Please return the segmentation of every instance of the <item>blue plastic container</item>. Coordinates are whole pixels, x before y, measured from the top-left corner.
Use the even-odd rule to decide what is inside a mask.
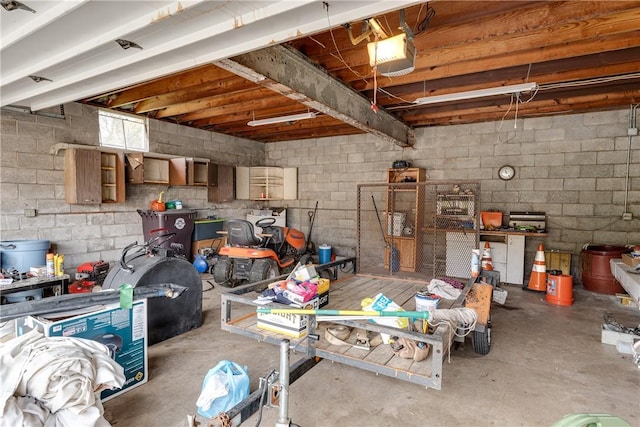
[[[29,272],[31,267],[46,266],[46,254],[50,245],[50,241],[46,240],[16,240],[12,241],[0,241],[1,263],[2,269],[9,270],[16,270],[20,272]]]
[[[332,250],[331,246],[327,245],[320,245],[318,249],[319,259],[319,263],[322,264],[329,263],[331,260],[331,254]]]
[[[0,256],[2,269],[10,271],[15,270],[21,273],[29,272],[31,267],[46,266],[46,254],[49,249],[50,241],[46,240],[17,240],[13,241],[0,241]],[[42,289],[34,289],[32,290],[12,293],[6,295],[7,302],[12,303],[41,299],[42,295]]]

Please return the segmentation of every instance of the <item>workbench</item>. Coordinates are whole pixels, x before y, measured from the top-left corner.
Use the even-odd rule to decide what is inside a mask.
[[[633,299],[638,307],[640,307],[640,273],[634,273],[633,268],[624,263],[621,259],[609,259],[610,265],[611,273],[620,284]]]
[[[533,232],[505,229],[499,229],[497,230],[479,230],[481,252],[484,246],[484,242],[489,242],[491,250],[493,270],[501,272],[501,282],[518,285],[524,285],[525,238],[530,237],[538,238],[546,236],[546,233],[538,232]]]
[[[323,334],[325,321],[316,326],[315,316],[309,316],[307,336],[297,339],[258,328],[257,324],[256,307],[261,306],[253,302],[266,284],[259,282],[230,290],[222,295],[221,325],[223,330],[242,335],[264,342],[279,345],[283,339],[290,339],[292,349],[305,355],[309,359],[318,357],[424,386],[428,388],[441,389],[443,360],[447,357],[452,343],[453,335],[450,326],[443,324],[437,326],[433,332],[427,334],[381,325],[364,320],[339,320],[332,323],[411,339],[429,344],[431,348],[427,359],[417,362],[396,356],[389,345],[381,344],[368,350],[342,345],[332,345],[326,341]],[[372,298],[380,292],[407,310],[415,310],[415,293],[427,285],[424,281],[415,281],[355,274],[331,283],[329,303],[325,309],[361,310],[361,299]],[[471,282],[465,286],[457,300],[441,299],[439,308],[461,307],[471,286]],[[272,307],[283,308],[272,303]]]
[[[19,280],[14,280],[13,283],[0,285],[0,297],[10,294],[38,289],[51,289],[54,296],[55,295],[60,295],[64,294],[69,283],[70,276],[66,273],[65,275],[51,278],[47,277],[35,277]]]

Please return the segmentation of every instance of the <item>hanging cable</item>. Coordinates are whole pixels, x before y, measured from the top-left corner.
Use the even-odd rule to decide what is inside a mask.
[[[436,12],[435,13],[435,9],[431,8],[428,3],[425,18],[417,24],[417,31],[414,31],[414,35],[417,35],[427,30],[430,24],[431,19],[435,16]],[[421,8],[418,14],[418,19],[419,17],[420,11],[423,9]]]
[[[352,68],[344,59],[337,45],[333,32],[329,14],[329,5],[327,2],[323,2],[323,7],[325,8],[329,30],[330,35],[335,49],[336,49],[337,55],[331,52],[330,55],[339,60],[344,64],[347,69],[348,69],[355,75],[366,83],[369,83],[365,76],[360,73]]]

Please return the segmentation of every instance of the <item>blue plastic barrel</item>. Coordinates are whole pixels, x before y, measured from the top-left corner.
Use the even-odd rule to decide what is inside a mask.
[[[331,260],[331,246],[325,244],[319,246],[318,251],[319,259],[319,263],[322,264],[329,263]]]

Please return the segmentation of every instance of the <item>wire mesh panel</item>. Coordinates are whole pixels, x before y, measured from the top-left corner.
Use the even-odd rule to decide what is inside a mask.
[[[382,184],[359,184],[357,209],[358,241],[357,253],[358,271],[364,274],[385,275],[427,281],[433,278],[447,277],[465,279],[471,278],[471,265],[472,249],[479,247],[479,205],[480,183],[473,181],[435,181],[415,182],[404,180]]]

